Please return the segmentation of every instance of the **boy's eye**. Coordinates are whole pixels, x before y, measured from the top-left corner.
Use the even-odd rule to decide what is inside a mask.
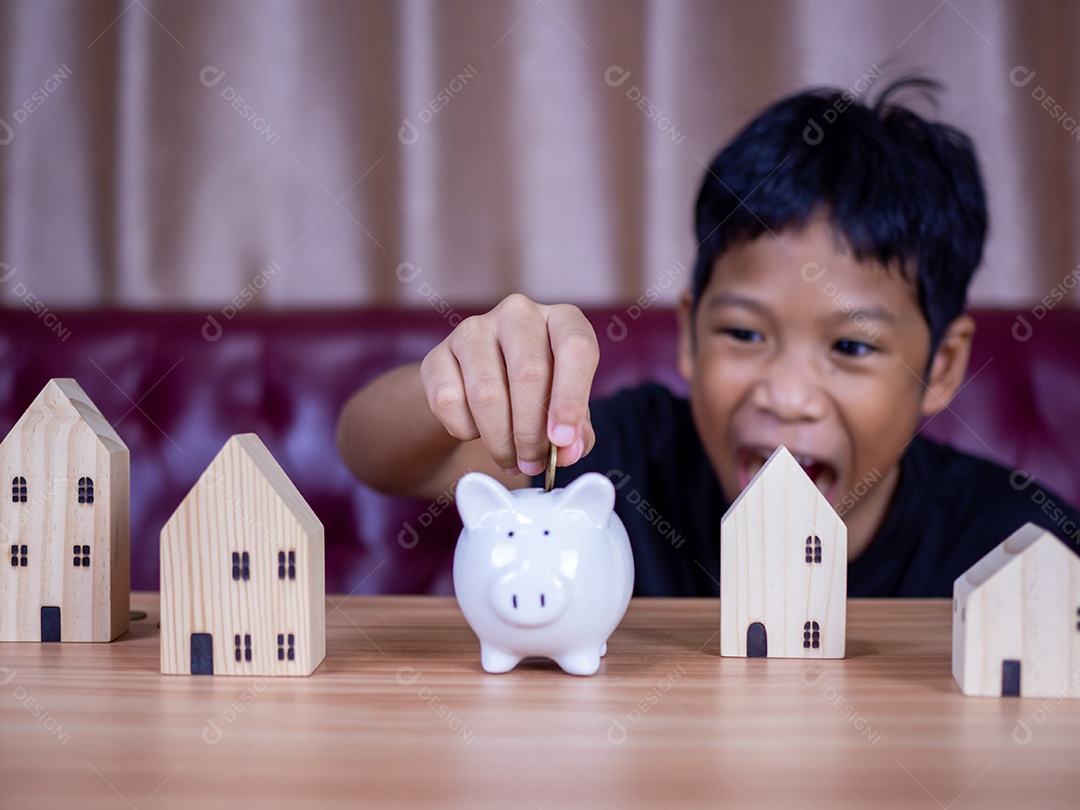
[[[721,328],[720,332],[731,337],[735,340],[741,342],[745,342],[752,343],[764,341],[764,336],[760,333],[753,330],[741,328]]]
[[[848,339],[842,339],[835,342],[833,347],[835,351],[846,356],[855,357],[863,357],[877,350],[871,345],[864,342]]]

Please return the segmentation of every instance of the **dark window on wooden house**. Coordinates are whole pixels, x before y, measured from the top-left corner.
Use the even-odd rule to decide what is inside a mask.
[[[94,484],[92,478],[86,477],[81,477],[78,482],[78,503],[83,504],[94,504]]]
[[[234,637],[234,654],[236,662],[251,662],[252,658],[251,638],[251,634],[244,634],[242,638],[244,642],[241,642],[241,635],[237,633]]]
[[[821,539],[817,536],[807,536],[805,546],[805,561],[807,564],[822,563],[821,548]]]
[[[250,579],[250,564],[249,553],[245,551],[243,552],[233,552],[231,556],[232,568],[232,580],[237,581],[242,580],[246,581]]]
[[[73,565],[76,567],[90,567],[90,545],[73,545]]]
[[[25,477],[19,476],[12,479],[12,503],[27,503],[27,486]]]
[[[10,546],[11,564],[12,567],[27,567],[27,554],[28,552],[27,545],[16,545],[14,544]]]
[[[278,557],[278,573],[279,579],[284,580],[287,574],[288,580],[295,580],[296,576],[295,551],[289,551],[286,556],[286,552],[279,552]]]
[[[804,649],[816,649],[820,648],[820,627],[818,622],[814,621],[809,621],[804,624],[804,632],[803,645]]]
[[[291,661],[295,660],[295,635],[291,633],[289,634],[277,634],[277,659],[280,661],[287,660]]]

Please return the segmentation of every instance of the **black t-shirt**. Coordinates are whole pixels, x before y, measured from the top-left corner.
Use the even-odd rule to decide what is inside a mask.
[[[589,470],[607,475],[617,487],[616,509],[630,536],[636,569],[635,596],[714,596],[718,594],[720,521],[728,506],[694,426],[688,402],[659,384],[646,384],[591,403],[591,417],[597,440],[592,452],[576,464],[558,471],[556,483],[560,487]],[[951,597],[954,580],[1019,527],[1030,520],[1063,538],[1074,551],[1080,550],[1080,517],[1061,498],[1003,467],[918,436],[910,443],[901,461],[899,484],[888,515],[868,548],[848,566],[848,597]]]

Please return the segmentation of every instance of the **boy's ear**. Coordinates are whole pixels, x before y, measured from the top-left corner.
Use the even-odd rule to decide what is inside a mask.
[[[694,333],[692,292],[688,289],[681,294],[678,305],[678,323],[679,327],[678,350],[678,366],[681,376],[689,382],[692,382],[693,375],[695,342]]]
[[[968,366],[972,341],[975,331],[975,323],[969,315],[963,313],[950,324],[941,340],[933,358],[927,380],[927,389],[923,395],[921,407],[921,416],[925,418],[934,415],[946,407],[953,398],[961,386]]]

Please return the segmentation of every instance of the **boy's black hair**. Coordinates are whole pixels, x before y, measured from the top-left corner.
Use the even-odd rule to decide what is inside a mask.
[[[930,122],[890,100],[901,89],[914,88],[929,94],[941,88],[936,81],[909,76],[889,84],[872,108],[859,102],[847,91],[829,88],[804,91],[774,103],[748,125],[716,156],[705,176],[696,202],[695,227],[699,244],[692,285],[695,312],[718,257],[731,247],[753,240],[765,232],[802,227],[815,212],[824,211],[860,261],[875,260],[888,267],[898,265],[906,278],[916,280],[919,304],[931,330],[931,357],[950,322],[964,311],[967,287],[981,259],[988,222],[985,194],[975,150],[969,137],[949,125]]]

